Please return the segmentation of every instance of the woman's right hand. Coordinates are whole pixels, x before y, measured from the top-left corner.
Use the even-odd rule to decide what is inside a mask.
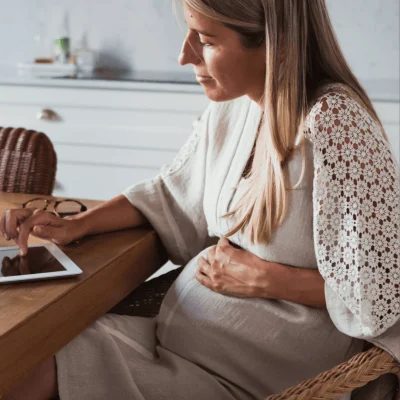
[[[7,240],[13,239],[20,248],[21,255],[27,255],[28,239],[30,233],[37,237],[51,241],[56,244],[65,245],[84,236],[83,223],[81,219],[73,219],[70,217],[61,218],[51,213],[38,209],[30,208],[7,209],[3,214],[0,221],[0,230]]]

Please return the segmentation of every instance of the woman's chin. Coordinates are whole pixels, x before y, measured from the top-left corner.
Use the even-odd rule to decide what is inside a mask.
[[[231,96],[228,94],[224,92],[218,91],[220,90],[210,88],[208,87],[204,87],[204,92],[208,99],[215,102],[223,102],[232,100],[236,98],[235,96]]]

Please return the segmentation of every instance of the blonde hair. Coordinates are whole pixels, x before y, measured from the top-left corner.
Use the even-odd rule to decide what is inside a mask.
[[[238,202],[235,209],[222,217],[226,218],[237,213],[239,222],[224,236],[229,237],[239,231],[249,234],[250,242],[269,243],[276,228],[283,224],[287,211],[287,190],[295,190],[300,183],[304,174],[305,161],[303,156],[302,172],[299,181],[293,188],[286,188],[287,175],[286,170],[287,162],[294,150],[299,134],[302,135],[302,125],[313,104],[318,89],[327,83],[340,83],[346,85],[357,100],[382,127],[383,136],[388,140],[378,116],[366,92],[350,69],[340,48],[329,17],[325,0],[182,0],[191,8],[206,17],[219,22],[238,33],[242,45],[246,48],[266,47],[266,71],[263,118],[257,139],[250,173],[248,177],[249,189]],[[281,61],[281,45],[284,49],[284,57]],[[304,156],[304,138],[302,138],[302,148]]]

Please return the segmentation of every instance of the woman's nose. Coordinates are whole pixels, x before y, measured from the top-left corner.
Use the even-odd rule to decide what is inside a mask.
[[[187,36],[184,41],[178,59],[178,61],[180,65],[193,64],[195,65],[201,63],[201,58],[197,51],[192,43],[190,43],[188,36]]]

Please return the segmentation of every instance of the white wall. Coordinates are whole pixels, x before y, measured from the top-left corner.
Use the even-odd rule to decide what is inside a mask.
[[[0,65],[15,65],[16,62],[31,59],[33,37],[36,31],[36,22],[39,6],[43,8],[47,23],[47,32],[49,37],[54,37],[65,13],[69,15],[69,25],[73,46],[86,30],[88,34],[89,45],[99,52],[101,66],[153,71],[192,71],[190,66],[183,68],[176,62],[183,35],[172,14],[172,0],[7,0],[0,0],[0,10],[2,22],[0,26]],[[338,37],[348,61],[358,77],[363,80],[399,80],[399,0],[327,0],[328,5]]]

